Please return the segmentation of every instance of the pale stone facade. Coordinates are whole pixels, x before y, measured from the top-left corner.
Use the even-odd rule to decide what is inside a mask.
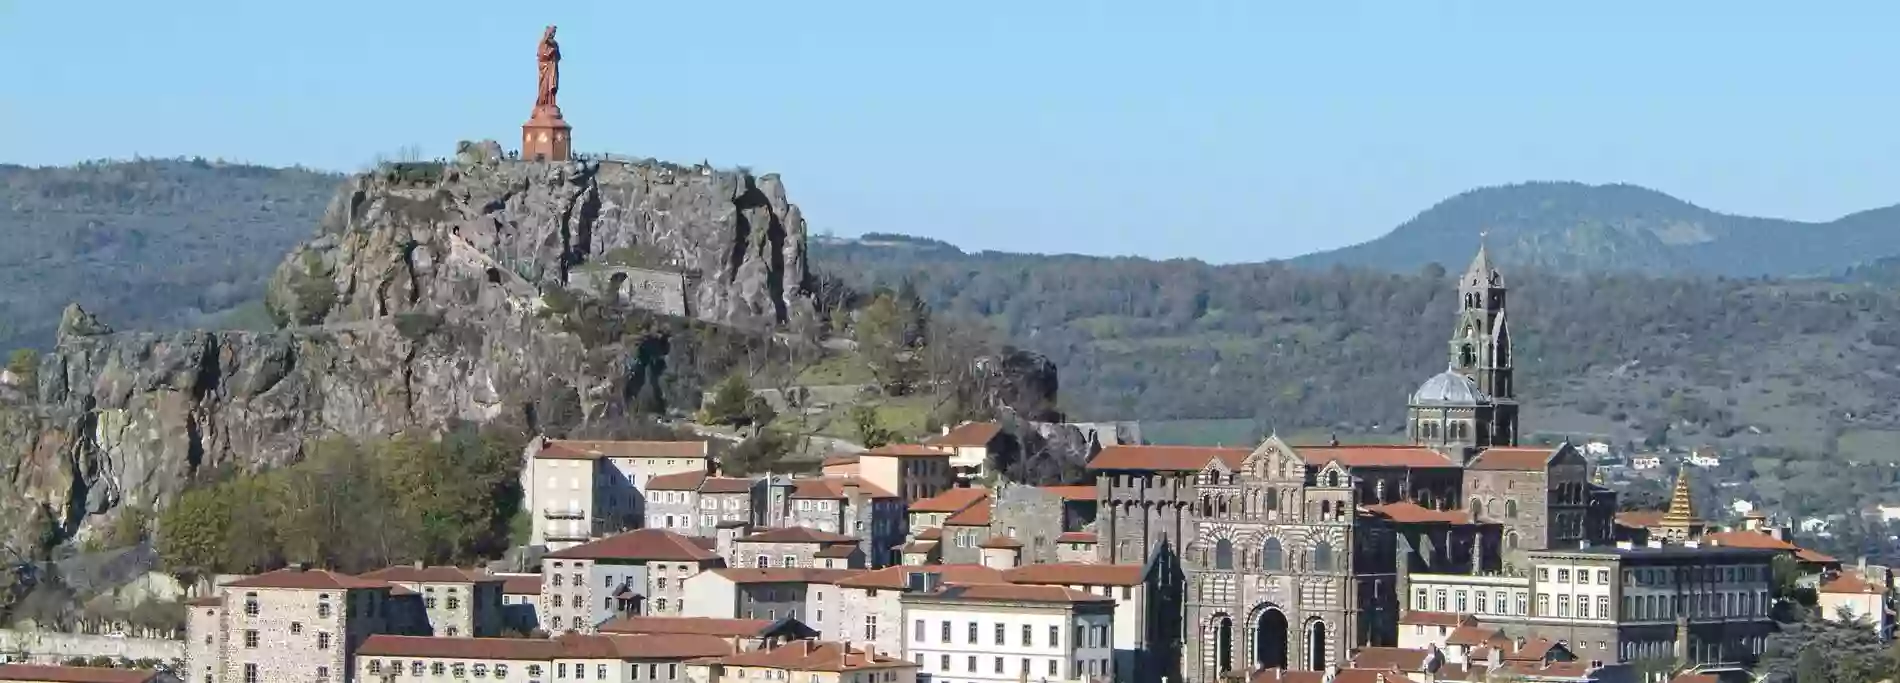
[[[476,637],[500,636],[505,624],[502,587],[504,579],[481,571],[449,567],[398,566],[363,574],[361,578],[386,582],[405,587],[416,594],[401,599],[420,600],[428,633],[434,635]]]
[[[569,634],[551,639],[517,639],[373,636],[365,643],[357,659],[357,681],[406,680],[448,683],[452,681],[482,680],[509,683],[531,683],[560,680],[581,680],[632,683],[684,683],[684,662],[694,659],[732,654],[732,646],[721,638],[699,635],[591,635]]]
[[[226,583],[222,588],[222,606],[194,605],[194,617],[188,620],[188,640],[199,645],[189,652],[188,670],[194,681],[217,683],[253,683],[283,681],[354,681],[351,661],[356,649],[372,634],[388,632],[392,590],[403,590],[386,583],[323,571],[292,568]],[[211,656],[206,644],[218,650]]]
[[[687,579],[709,569],[724,565],[718,554],[686,537],[659,529],[640,529],[551,553],[544,558],[541,603],[537,611],[542,619],[542,628],[552,634],[568,631],[591,632],[603,621],[625,614],[681,615]]]
[[[524,506],[535,518],[530,543],[558,551],[605,535],[640,527],[646,520],[647,503],[646,484],[655,477],[681,473],[708,472],[711,466],[707,442],[576,441],[539,438],[529,441],[523,471]]]
[[[937,592],[904,594],[906,654],[933,680],[992,681],[1114,679],[1114,600],[1057,586],[975,584],[953,585]]]

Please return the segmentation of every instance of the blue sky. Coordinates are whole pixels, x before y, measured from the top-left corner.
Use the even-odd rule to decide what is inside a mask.
[[[513,139],[533,103],[533,46],[544,23],[560,24],[564,56],[561,101],[580,148],[781,172],[816,232],[894,231],[933,236],[970,248],[1201,258],[1221,262],[1278,258],[1373,238],[1441,199],[1473,187],[1534,179],[1641,183],[1717,210],[1818,221],[1900,200],[1899,3],[1641,2],[1568,3],[1384,2],[856,2],[494,2],[434,0],[170,3],[0,0],[0,163],[59,164],[87,158],[191,155],[349,170],[410,145],[445,156],[458,138]]]

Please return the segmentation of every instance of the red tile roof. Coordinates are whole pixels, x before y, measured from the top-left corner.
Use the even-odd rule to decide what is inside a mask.
[[[1476,625],[1477,621],[1474,616],[1445,612],[1419,611],[1407,611],[1401,615],[1399,623],[1403,625],[1433,625],[1454,627],[1468,625]]]
[[[51,683],[146,683],[157,680],[158,672],[140,669],[117,669],[101,667],[59,666],[17,664],[0,665],[0,681],[35,681]]]
[[[649,479],[646,484],[647,490],[654,491],[668,490],[673,491],[698,491],[707,476],[706,471],[690,471],[655,476]]]
[[[397,565],[359,575],[360,578],[389,582],[416,583],[457,583],[502,582],[505,578],[492,575],[480,570],[443,566],[418,567],[411,565]]]
[[[1358,668],[1338,669],[1332,679],[1332,683],[1417,683],[1402,672],[1394,670],[1381,670]],[[1250,679],[1250,683],[1319,683],[1326,678],[1326,672],[1316,671],[1292,671],[1281,669],[1264,669],[1253,674]]]
[[[1504,661],[1502,668],[1507,673],[1525,677],[1586,678],[1593,667],[1585,660],[1547,662],[1537,661]]]
[[[978,544],[979,548],[990,549],[1021,549],[1025,544],[1015,539],[1004,536],[994,536]]]
[[[981,501],[986,501],[990,491],[985,487],[949,488],[938,495],[916,501],[907,506],[910,513],[926,512],[931,513],[953,513],[961,511]]]
[[[1089,485],[1060,485],[1058,486],[1047,486],[1037,487],[1043,490],[1066,500],[1075,501],[1096,501],[1096,487]]]
[[[1143,584],[1143,569],[1140,565],[1120,564],[1050,563],[1026,565],[1004,571],[1004,578],[1011,583],[1043,585],[1075,585],[1130,586]]]
[[[818,558],[847,559],[857,552],[859,548],[856,544],[835,544],[822,548],[813,555]]]
[[[725,578],[737,584],[768,583],[815,583],[834,584],[844,579],[864,573],[864,569],[829,569],[793,567],[789,568],[725,568],[713,569],[708,572]]]
[[[1795,553],[1796,559],[1802,562],[1818,564],[1835,564],[1840,563],[1838,559],[1828,555],[1804,548],[1798,548]]]
[[[1113,598],[1055,585],[1027,584],[994,584],[975,583],[971,584],[953,584],[936,593],[914,596],[919,598],[987,602],[1081,603],[1087,604],[1114,603]]]
[[[939,542],[935,541],[927,541],[919,540],[901,546],[901,552],[908,553],[927,553],[936,548]]]
[[[1442,511],[1429,509],[1409,501],[1400,501],[1395,503],[1367,505],[1366,510],[1396,522],[1405,523],[1431,523],[1472,524],[1468,512],[1460,510]]]
[[[1753,531],[1726,531],[1703,534],[1700,541],[1703,545],[1725,547],[1780,550],[1790,552],[1800,561],[1818,564],[1831,564],[1839,562],[1836,558],[1814,551],[1800,547],[1766,533]]]
[[[545,558],[636,561],[704,561],[717,559],[719,555],[698,545],[685,536],[661,529],[639,529],[546,554]]]
[[[755,483],[754,479],[731,477],[707,477],[701,484],[700,492],[710,494],[735,494],[750,493]]]
[[[1350,662],[1352,668],[1406,671],[1423,671],[1426,658],[1429,654],[1429,650],[1392,647],[1361,647],[1354,651]]]
[[[698,617],[666,617],[632,616],[613,619],[601,625],[598,630],[605,633],[638,634],[681,634],[729,637],[757,637],[763,635],[776,621],[753,619],[729,619]]]
[[[953,447],[977,447],[986,446],[1001,433],[1001,426],[994,422],[970,422],[959,426],[942,435],[925,440],[925,444]]]
[[[917,540],[941,540],[942,535],[942,531],[941,527],[931,527],[920,532],[916,536]]]
[[[865,457],[879,456],[884,457],[938,457],[947,458],[951,455],[945,450],[917,444],[890,444],[859,453],[860,461]]]
[[[891,669],[918,668],[916,664],[880,654],[872,655],[846,644],[823,641],[798,640],[771,649],[750,651],[719,658],[713,662],[726,666],[736,666],[783,669],[788,671],[833,672],[850,672]]]
[[[919,566],[899,565],[862,573],[836,582],[840,587],[895,590],[907,588],[910,574],[921,572],[937,573],[945,584],[1006,583],[1003,572],[985,566],[973,564],[941,564]]]
[[[596,441],[574,440],[549,440],[534,457],[545,459],[598,459],[602,457],[615,458],[706,458],[708,453],[708,441]]]
[[[830,532],[804,527],[785,527],[779,528],[763,529],[750,535],[735,540],[739,542],[801,543],[857,543],[860,539]]]
[[[813,499],[844,500],[850,498],[848,489],[855,488],[862,494],[874,498],[896,498],[897,496],[857,477],[830,476],[826,477],[794,479],[794,489],[791,495],[792,499]]]
[[[821,463],[821,467],[829,467],[843,465],[857,464],[860,457],[856,454],[848,454],[836,454],[825,458]]]
[[[217,595],[211,595],[194,598],[187,600],[184,604],[191,607],[216,607],[222,605],[222,597]]]
[[[990,524],[992,517],[992,506],[986,497],[984,500],[961,511],[945,519],[944,525],[971,526],[986,526]]]
[[[364,579],[320,569],[302,570],[291,567],[253,576],[224,584],[231,588],[268,588],[322,590],[389,589],[391,585],[383,581]]]
[[[1293,446],[1294,450],[1302,456],[1308,465],[1317,466],[1336,461],[1349,468],[1373,467],[1439,468],[1458,467],[1448,457],[1431,449],[1417,446],[1385,445],[1349,445],[1337,446],[1323,445],[1319,446]]]
[[[1691,673],[1686,671],[1671,678],[1669,683],[1721,683],[1720,678],[1714,674],[1698,673]]]
[[[503,584],[503,593],[513,595],[539,595],[541,588],[542,577],[538,575],[505,577]]]
[[[1104,448],[1088,463],[1087,468],[1093,470],[1198,471],[1217,458],[1232,468],[1238,468],[1249,453],[1252,449],[1215,447],[1135,445],[1115,445]]]
[[[1555,449],[1539,448],[1490,448],[1481,452],[1465,469],[1473,470],[1508,471],[1543,471],[1547,469],[1551,458],[1555,455]]]
[[[1847,570],[1824,582],[1818,587],[1817,592],[1832,594],[1885,594],[1888,590],[1887,586],[1871,580],[1856,570]]]
[[[1088,532],[1078,531],[1076,532],[1066,532],[1057,537],[1056,542],[1061,543],[1097,543],[1098,535],[1093,532]]]
[[[732,645],[718,636],[695,634],[636,635],[614,634],[582,634],[568,633],[552,639],[477,638],[387,635],[373,635],[356,651],[359,656],[463,659],[550,660],[558,658],[615,659],[633,658],[690,659],[727,655],[733,651]]]
[[[1473,647],[1484,645],[1503,646],[1511,642],[1500,629],[1481,626],[1475,623],[1459,626],[1448,635],[1446,644]]]

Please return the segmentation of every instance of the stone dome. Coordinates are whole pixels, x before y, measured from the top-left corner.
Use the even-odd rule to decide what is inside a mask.
[[[1490,403],[1491,398],[1481,390],[1473,379],[1449,369],[1426,380],[1411,397],[1411,403],[1415,405],[1474,405]]]

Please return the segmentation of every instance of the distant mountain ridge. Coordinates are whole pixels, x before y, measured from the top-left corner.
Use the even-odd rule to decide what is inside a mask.
[[[1591,185],[1575,182],[1536,182],[1475,189],[1444,200],[1381,237],[1367,242],[1290,259],[1292,265],[1307,267],[1354,266],[1408,272],[1435,262],[1450,268],[1466,262],[1484,231],[1491,252],[1516,267],[1568,274],[1622,272],[1664,276],[1683,275],[1746,277],[1765,276],[1788,277],[1830,276],[1878,258],[1900,254],[1900,205],[1867,210],[1822,223],[1731,215],[1700,207],[1656,190],[1627,184]]]

